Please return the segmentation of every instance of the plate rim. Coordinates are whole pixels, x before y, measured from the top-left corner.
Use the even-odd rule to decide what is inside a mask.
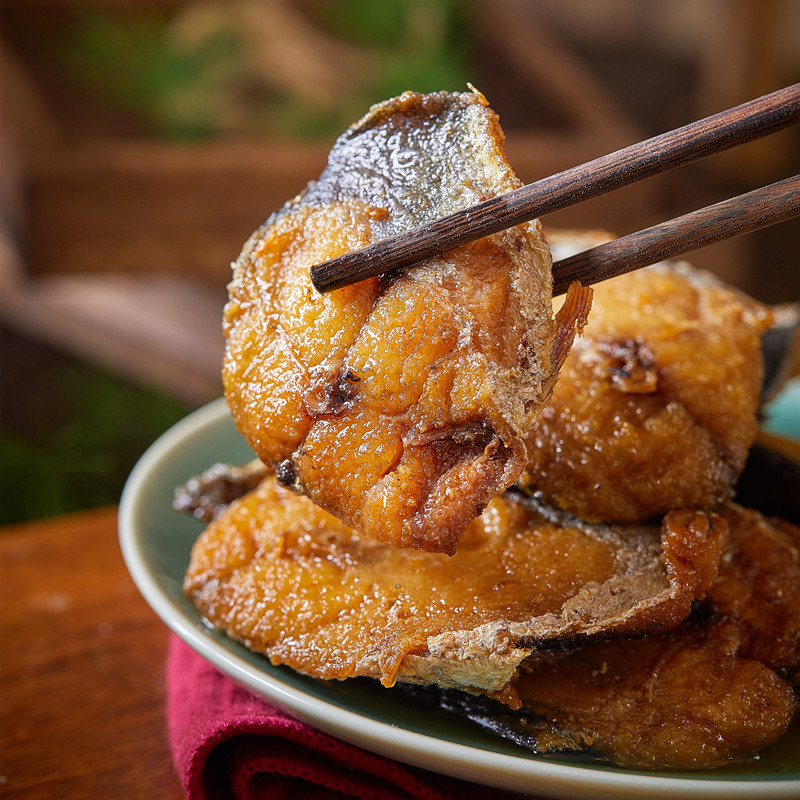
[[[146,500],[144,487],[151,473],[193,437],[230,416],[224,396],[194,410],[163,433],[146,450],[129,475],[121,496],[118,515],[119,543],[127,569],[142,596],[165,625],[195,651],[238,682],[323,731],[378,754],[446,775],[512,791],[591,800],[607,796],[611,790],[620,798],[672,799],[679,792],[695,798],[788,798],[800,795],[800,780],[776,778],[746,779],[733,776],[681,777],[559,764],[521,756],[499,753],[429,735],[358,714],[282,682],[279,678],[261,671],[216,642],[199,618],[192,621],[164,590],[143,548],[137,523],[137,511]]]

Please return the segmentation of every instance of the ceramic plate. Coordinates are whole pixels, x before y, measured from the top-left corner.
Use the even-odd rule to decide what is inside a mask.
[[[173,488],[216,462],[243,463],[253,455],[236,430],[222,399],[194,412],[158,439],[142,458],[128,480],[120,506],[120,542],[129,571],[148,603],[173,631],[226,674],[317,727],[350,742],[401,761],[490,786],[554,797],[585,798],[759,798],[800,798],[800,725],[796,725],[780,742],[764,751],[755,762],[699,773],[642,773],[568,757],[533,755],[519,747],[461,723],[414,708],[396,694],[365,678],[325,684],[277,666],[205,626],[183,595],[181,585],[192,545],[204,525],[193,518],[171,510]],[[769,425],[773,431],[800,429],[800,394],[791,386],[791,395],[779,399]]]

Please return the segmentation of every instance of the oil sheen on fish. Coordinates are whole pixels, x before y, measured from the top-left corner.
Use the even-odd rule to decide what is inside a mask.
[[[273,468],[278,478],[365,535],[400,547],[452,553],[459,538],[488,501],[517,480],[527,460],[524,438],[552,388],[559,365],[588,310],[589,290],[574,288],[558,323],[551,308],[551,259],[538,222],[527,223],[433,258],[400,275],[378,277],[320,296],[308,277],[311,266],[520,186],[505,157],[501,126],[480,93],[470,93],[406,94],[376,106],[336,142],[323,175],[255,232],[236,261],[223,323],[226,343],[222,383],[236,424],[258,456]]]
[[[673,511],[655,526],[589,526],[548,514],[528,499],[509,492],[495,498],[468,528],[453,556],[392,547],[356,533],[308,500],[266,477],[256,489],[231,504],[201,535],[194,548],[183,588],[207,622],[272,661],[324,680],[368,676],[390,685],[397,681],[436,685],[492,694],[513,706],[517,700],[512,683],[520,662],[543,645],[601,636],[619,636],[672,627],[681,622],[714,581],[727,538],[727,524],[711,513]]]
[[[541,411],[526,439],[530,460],[519,484],[558,507],[588,521],[636,522],[656,517],[673,508],[713,508],[730,497],[757,433],[762,381],[761,334],[770,326],[770,309],[685,263],[667,263],[643,269],[596,285],[590,319],[565,362],[548,406]]]
[[[717,582],[687,620],[673,630],[623,641],[600,642],[568,652],[553,652],[532,656],[516,685],[526,713],[538,715],[549,724],[542,742],[557,736],[561,747],[587,749],[604,754],[618,764],[635,768],[708,768],[750,757],[781,736],[798,713],[800,651],[800,529],[787,523],[770,521],[754,511],[728,503],[719,511],[729,524],[730,548],[724,557]]]

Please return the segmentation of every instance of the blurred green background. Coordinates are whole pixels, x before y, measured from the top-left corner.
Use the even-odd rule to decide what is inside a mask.
[[[114,503],[118,499],[128,473],[148,444],[188,411],[185,405],[154,390],[125,381],[110,373],[3,331],[1,367],[3,420],[0,432],[0,485],[2,489],[2,524]]]
[[[125,112],[133,112],[156,135],[189,140],[240,132],[256,135],[306,138],[337,135],[362,114],[372,102],[399,94],[410,86],[421,92],[466,86],[469,73],[465,62],[470,43],[469,4],[452,0],[343,0],[303,5],[303,12],[319,39],[292,43],[292,38],[305,35],[310,29],[300,28],[294,14],[282,14],[285,4],[186,3],[172,14],[111,15],[108,10],[86,9],[64,46],[64,64],[102,100]],[[316,67],[311,46],[338,49],[337,75],[327,75]],[[334,95],[328,89],[339,84],[348,90]]]

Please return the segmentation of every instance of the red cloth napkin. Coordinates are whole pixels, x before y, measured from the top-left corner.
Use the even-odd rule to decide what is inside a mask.
[[[337,800],[345,797],[366,800],[439,800],[487,796],[487,789],[393,761],[337,739],[302,722],[256,696],[219,671],[175,636],[171,639],[167,667],[167,713],[172,756],[189,800],[290,800]],[[491,797],[513,797],[507,793],[491,790]]]

